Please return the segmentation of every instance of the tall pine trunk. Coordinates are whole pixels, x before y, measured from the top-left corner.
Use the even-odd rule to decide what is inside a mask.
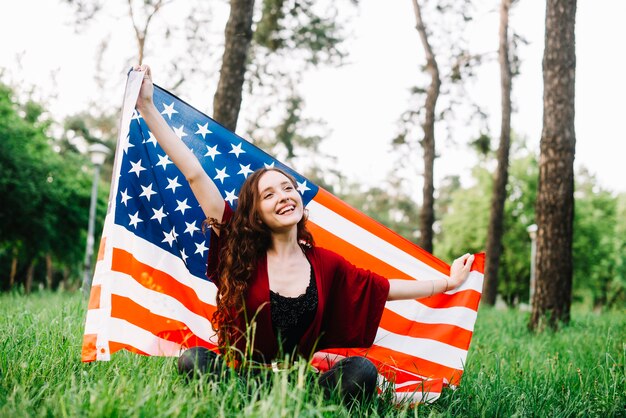
[[[417,0],[413,0],[414,9],[416,21],[416,28],[419,34],[425,53],[427,61],[426,70],[431,75],[431,82],[427,90],[425,106],[425,116],[422,126],[424,132],[424,136],[421,142],[423,150],[423,156],[424,164],[422,202],[420,213],[420,246],[428,252],[433,252],[433,226],[435,218],[434,209],[434,176],[435,142],[434,130],[435,120],[435,109],[440,90],[441,83],[437,63],[431,46],[428,40],[428,35],[421,14],[421,10]]]
[[[546,325],[556,329],[559,321],[568,322],[570,317],[572,278],[572,249],[574,202],[574,178],[575,134],[574,118],[575,114],[575,71],[576,67],[575,44],[575,28],[576,0],[547,0],[545,47],[543,62],[544,86],[544,113],[539,170],[539,185],[536,206],[536,222],[538,226],[536,266],[536,288],[529,327],[533,329],[541,329]]]
[[[485,304],[494,305],[496,300],[498,285],[499,264],[502,252],[502,245],[504,210],[508,177],[510,143],[511,123],[511,91],[512,77],[509,56],[509,41],[508,32],[509,12],[512,0],[502,0],[500,8],[499,53],[499,59],[501,79],[501,127],[499,147],[497,153],[497,167],[494,180],[491,204],[489,228],[487,240],[485,278],[482,300]]]
[[[30,294],[32,290],[32,286],[34,279],[34,272],[36,264],[36,261],[33,257],[29,262],[26,273],[24,288],[24,291],[26,295]]]
[[[235,132],[242,99],[242,92],[249,48],[253,34],[252,29],[252,20],[254,4],[254,0],[230,0],[231,9],[225,32],[225,45],[219,82],[214,98],[213,111],[214,119],[230,130]]]
[[[19,252],[17,246],[14,246],[12,250],[12,256],[11,267],[9,275],[9,290],[12,290],[15,284],[15,279],[17,274],[18,256]]]
[[[46,267],[46,289],[48,290],[52,290],[53,280],[53,270],[52,257],[50,253],[47,253],[45,257]]]

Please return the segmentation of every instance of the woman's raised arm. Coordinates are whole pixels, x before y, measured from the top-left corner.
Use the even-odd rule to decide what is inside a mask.
[[[170,159],[183,174],[187,180],[206,217],[221,221],[224,209],[224,200],[216,185],[203,169],[200,163],[187,146],[183,143],[169,126],[155,106],[153,100],[153,86],[150,68],[146,65],[133,67],[137,72],[144,69],[145,73],[136,106],[144,120],[162,148]]]

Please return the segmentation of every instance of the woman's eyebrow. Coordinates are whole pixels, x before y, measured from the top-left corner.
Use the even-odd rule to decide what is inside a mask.
[[[269,186],[267,187],[261,191],[261,195],[262,194],[269,190],[273,190],[274,186]],[[287,185],[291,185],[293,184],[289,181],[283,181],[279,186],[281,187]]]

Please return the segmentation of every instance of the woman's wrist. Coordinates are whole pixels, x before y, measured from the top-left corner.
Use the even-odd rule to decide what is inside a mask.
[[[151,99],[145,100],[147,99],[142,99],[142,101],[140,105],[138,102],[137,109],[143,117],[148,116],[155,115],[159,113],[155,106],[153,101]]]

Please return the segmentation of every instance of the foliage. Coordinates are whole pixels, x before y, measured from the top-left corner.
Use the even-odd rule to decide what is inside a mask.
[[[17,248],[22,273],[25,266],[36,262],[38,258],[46,254],[52,255],[54,262],[63,268],[76,269],[84,254],[84,232],[87,222],[89,199],[91,188],[91,175],[83,169],[85,157],[69,152],[62,155],[54,151],[46,132],[48,122],[42,119],[43,109],[32,102],[22,106],[13,102],[11,89],[0,85],[0,195],[4,204],[0,208],[0,260],[2,275],[1,286],[6,287],[10,263]],[[100,199],[100,214],[104,209],[104,200]]]
[[[257,23],[254,35],[254,41],[256,45],[274,53],[287,51],[291,53],[300,53],[304,55],[306,62],[316,65],[322,62],[340,61],[346,54],[339,48],[342,38],[335,5],[331,5],[332,9],[322,14],[316,8],[320,2],[313,0],[262,0],[262,16]]]
[[[582,290],[591,296],[591,301],[594,307],[599,307],[609,305],[622,306],[626,298],[625,286],[626,282],[623,267],[626,260],[624,249],[626,245],[626,240],[624,232],[623,206],[622,217],[618,216],[618,206],[620,201],[610,192],[599,187],[595,178],[586,171],[582,171],[577,177],[575,196],[574,237],[573,246],[574,268],[574,283],[575,289]],[[621,201],[625,199],[622,194]]]
[[[616,416],[623,414],[626,401],[626,360],[623,348],[626,325],[621,314],[616,312],[599,315],[574,311],[571,324],[558,333],[532,334],[526,330],[527,314],[512,310],[501,311],[481,308],[461,385],[456,391],[445,390],[440,400],[431,405],[419,405],[415,408],[389,403],[385,394],[371,403],[347,408],[334,399],[326,401],[311,383],[314,378],[301,367],[287,373],[277,373],[263,379],[227,378],[217,382],[204,379],[186,382],[176,373],[174,359],[141,356],[124,352],[114,354],[111,361],[82,364],[80,358],[85,303],[78,293],[37,293],[28,297],[12,294],[0,295],[0,353],[0,416],[82,416],[86,417],[117,416],[255,416],[309,416],[314,417],[385,416]]]
[[[580,299],[590,295],[593,306],[620,306],[625,297],[624,266],[626,262],[624,232],[625,224],[623,203],[621,207],[622,218],[618,216],[619,202],[623,202],[623,196],[619,199],[597,185],[597,181],[583,169],[577,174],[576,183],[573,256],[574,260],[574,297]],[[513,304],[528,300],[530,269],[530,239],[526,228],[534,222],[535,201],[537,192],[538,164],[535,156],[518,143],[511,159],[507,189],[507,199],[505,203],[503,247],[498,292],[508,304]],[[450,194],[446,211],[439,214],[441,220],[435,247],[436,255],[444,259],[450,260],[462,253],[484,251],[488,224],[490,199],[492,188],[492,174],[485,164],[474,167],[472,186],[457,189]],[[445,196],[440,189],[440,199]]]

